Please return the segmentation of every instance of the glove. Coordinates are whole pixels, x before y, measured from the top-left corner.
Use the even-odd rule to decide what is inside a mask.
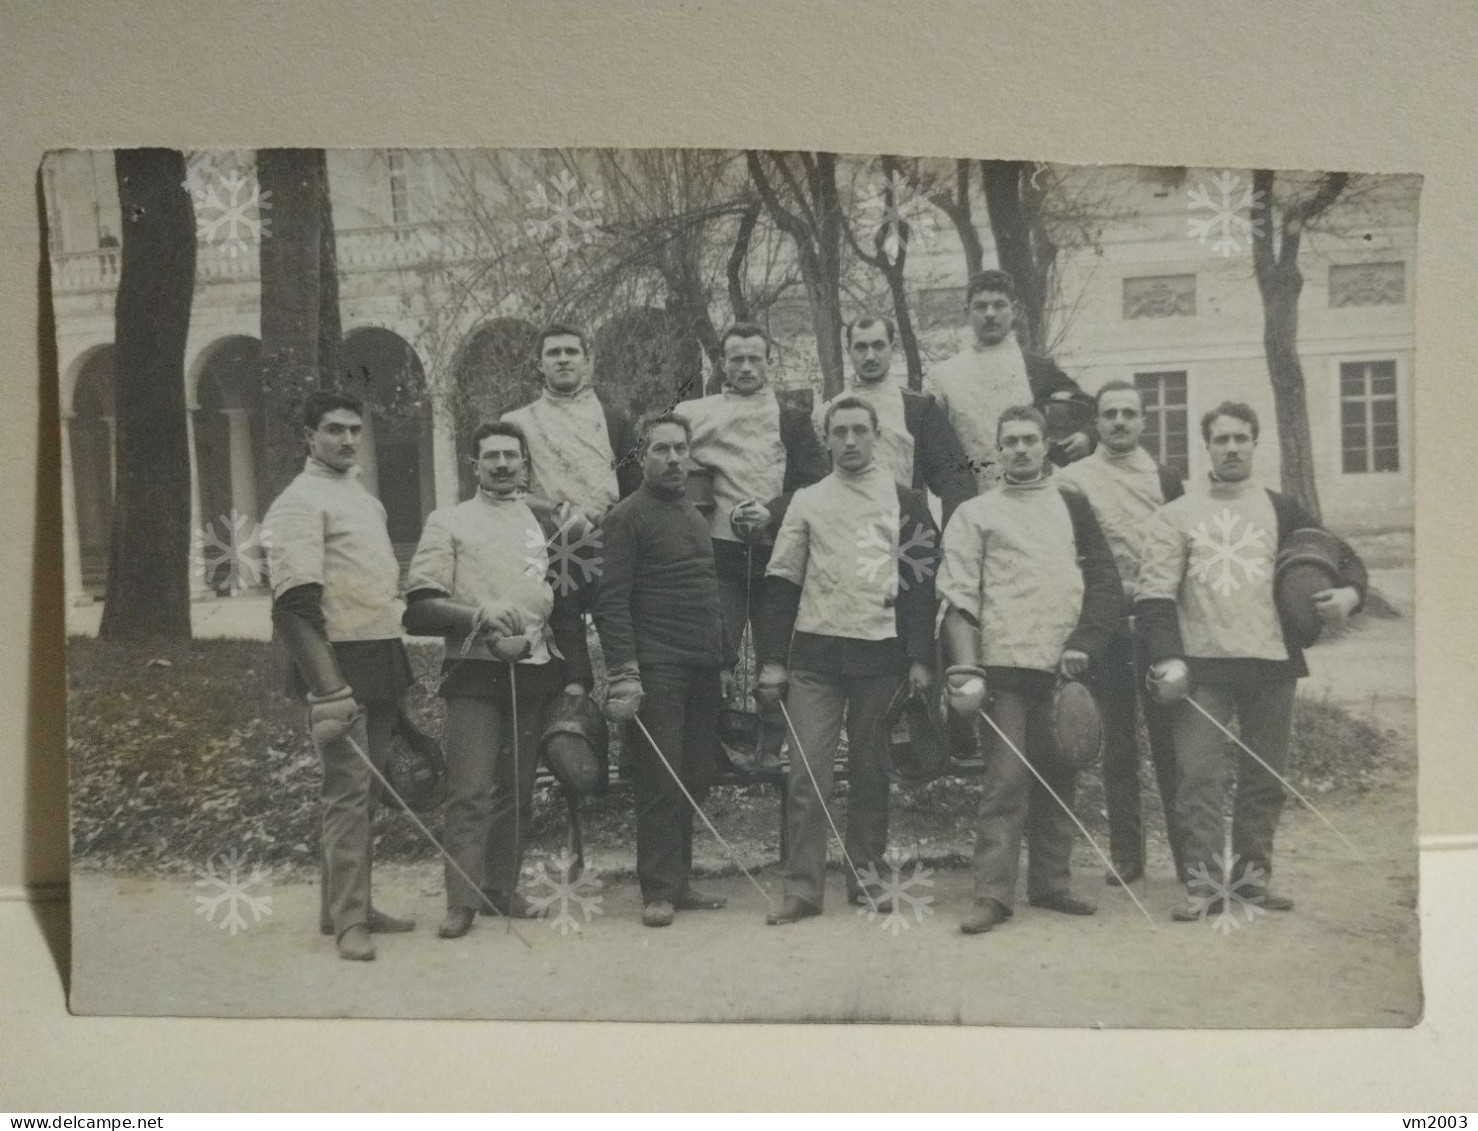
[[[788,681],[788,670],[785,665],[774,661],[766,661],[762,665],[757,678],[755,693],[756,700],[761,704],[772,705],[780,703],[784,695]]]
[[[1359,591],[1350,585],[1345,587],[1326,589],[1314,594],[1315,611],[1324,623],[1342,627],[1353,613],[1359,602]]]
[[[605,704],[606,713],[613,721],[624,722],[633,719],[638,713],[644,697],[644,692],[639,678],[627,677],[610,682]]]
[[[1089,658],[1086,653],[1078,649],[1064,649],[1060,658],[1059,671],[1061,676],[1068,679],[1077,679],[1087,671],[1089,666]]]
[[[731,510],[730,523],[738,535],[746,541],[759,540],[772,517],[768,509],[754,500],[747,500]]]
[[[361,713],[361,708],[355,699],[351,688],[347,685],[323,697],[308,695],[310,731],[315,746],[338,741],[348,735]]]
[[[968,717],[982,708],[987,694],[984,670],[974,665],[953,665],[946,669],[947,699],[949,708],[960,715]]]
[[[915,661],[910,667],[908,674],[908,681],[915,692],[927,692],[933,682],[933,670],[929,665]]]
[[[1146,678],[1147,686],[1154,700],[1162,705],[1168,705],[1186,697],[1190,691],[1190,675],[1188,667],[1183,659],[1171,658],[1151,665]]]
[[[518,609],[506,602],[480,604],[477,610],[475,624],[476,629],[479,633],[515,636],[524,632],[525,626],[523,615]]]
[[[490,644],[490,649],[495,659],[505,662],[514,663],[525,658],[532,653],[532,646],[528,637],[523,635],[497,636]]]

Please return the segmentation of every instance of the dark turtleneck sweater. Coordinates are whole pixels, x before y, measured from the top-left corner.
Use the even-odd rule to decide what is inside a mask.
[[[603,547],[602,572],[592,608],[608,670],[614,675],[630,674],[634,667],[661,664],[717,669],[733,662],[723,652],[720,602],[708,522],[680,490],[672,491],[647,482],[609,512],[602,523]]]

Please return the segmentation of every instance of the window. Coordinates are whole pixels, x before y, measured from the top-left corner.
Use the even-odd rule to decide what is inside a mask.
[[[1177,275],[1130,277],[1123,278],[1123,319],[1193,316],[1196,312],[1196,276],[1192,274]]]
[[[1395,360],[1345,362],[1340,364],[1340,395],[1342,467],[1344,473],[1395,472],[1400,470]]]
[[[1145,427],[1141,440],[1142,446],[1161,463],[1188,479],[1190,473],[1188,441],[1187,373],[1183,370],[1138,373],[1134,374],[1134,383],[1143,400],[1145,412]]]
[[[406,161],[404,152],[399,150],[386,150],[386,158],[389,175],[391,218],[392,225],[399,227],[409,223]]]

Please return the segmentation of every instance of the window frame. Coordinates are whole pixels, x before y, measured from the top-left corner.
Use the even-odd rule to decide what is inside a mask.
[[[1166,363],[1132,368],[1127,379],[1139,390],[1139,376],[1182,375],[1185,382],[1185,401],[1182,407],[1185,414],[1186,447],[1184,477],[1188,482],[1196,471],[1196,463],[1194,437],[1197,433],[1195,424],[1197,417],[1193,411],[1194,393],[1193,366],[1183,363]],[[1162,454],[1150,450],[1144,445],[1142,436],[1141,445],[1157,462],[1178,471]],[[1161,430],[1159,448],[1164,451],[1163,434]],[[1146,432],[1148,428],[1149,412],[1146,408]],[[1143,389],[1140,396],[1143,402]]]
[[[1372,478],[1410,479],[1412,451],[1410,432],[1410,414],[1405,403],[1408,386],[1409,360],[1400,351],[1389,350],[1336,355],[1330,358],[1330,371],[1332,444],[1331,471],[1343,480],[1357,477],[1368,482]],[[1392,363],[1395,383],[1393,402],[1395,409],[1397,468],[1392,471],[1369,469],[1362,471],[1347,471],[1344,466],[1343,369],[1345,365],[1367,365],[1380,362]],[[1367,410],[1367,453],[1373,466],[1373,424]],[[1364,403],[1371,404],[1368,394]]]

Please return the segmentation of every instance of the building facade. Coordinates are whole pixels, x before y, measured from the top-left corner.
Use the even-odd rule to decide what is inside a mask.
[[[527,346],[536,318],[513,290],[497,302],[471,301],[452,264],[477,264],[481,243],[442,153],[400,150],[352,150],[327,153],[339,272],[344,369],[370,408],[362,461],[367,481],[386,506],[394,542],[408,552],[427,513],[470,489],[465,455],[457,449],[469,406],[489,414],[538,395]],[[1060,256],[1058,308],[1051,327],[1056,360],[1090,392],[1109,379],[1129,379],[1143,390],[1150,416],[1145,446],[1189,477],[1207,471],[1197,427],[1201,413],[1225,399],[1248,400],[1261,415],[1260,474],[1272,486],[1278,481],[1277,425],[1262,344],[1262,312],[1245,231],[1233,224],[1230,245],[1192,234],[1189,192],[1215,183],[1216,170],[1056,169],[1061,179],[1088,178],[1115,203],[1088,245]],[[1306,233],[1300,263],[1304,277],[1299,338],[1322,507],[1331,526],[1350,533],[1410,530],[1413,522],[1414,273],[1418,184],[1416,178],[1378,178],[1328,231]],[[250,154],[215,155],[194,188],[199,229],[196,289],[185,361],[194,527],[222,543],[255,524],[271,501],[263,473],[258,242],[270,236],[270,202],[257,199]],[[50,155],[43,169],[60,371],[67,592],[78,603],[102,593],[114,479],[113,342],[121,231],[111,153],[74,151]],[[953,233],[945,224],[910,255],[914,312],[927,358],[944,357],[962,345],[964,261]],[[783,382],[817,382],[804,305],[787,298],[768,314],[784,356]],[[193,571],[199,595],[238,589],[240,578],[222,579],[206,554]],[[493,208],[507,185],[486,189]]]

